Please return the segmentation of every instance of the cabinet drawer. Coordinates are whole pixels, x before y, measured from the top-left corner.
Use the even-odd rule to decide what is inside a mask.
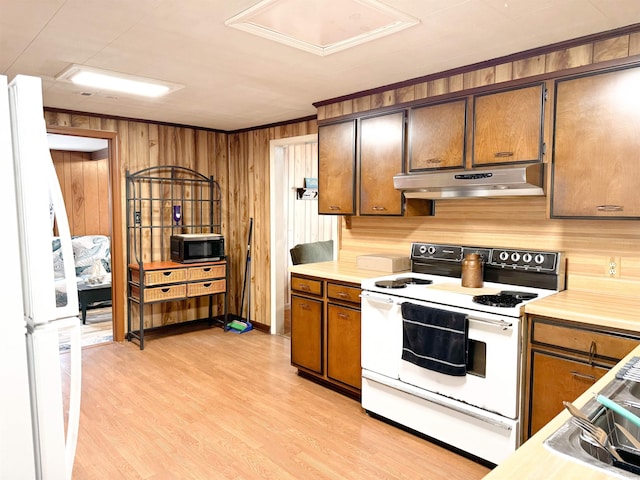
[[[223,280],[217,280],[205,282],[199,282],[187,284],[187,297],[193,297],[212,294],[223,293],[226,289],[226,280],[222,279]]]
[[[160,270],[146,271],[144,274],[144,283],[146,286],[181,282],[186,280],[187,276],[187,269],[169,269],[167,270]],[[139,271],[133,270],[132,273],[132,279],[135,281],[134,275],[139,275]]]
[[[145,303],[167,300],[184,298],[186,295],[186,285],[175,285],[163,287],[145,288],[144,293],[144,298],[140,300],[140,289],[136,286],[131,286],[131,293],[134,298]]]
[[[347,286],[338,284],[328,283],[327,286],[327,295],[329,298],[355,303],[360,303],[360,295],[361,291],[360,288]]]
[[[297,291],[309,294],[318,295],[322,295],[322,281],[314,280],[292,276],[291,281],[291,289]]]
[[[187,276],[188,280],[210,279],[217,278],[225,277],[225,265],[214,265],[212,266],[192,267],[187,270]]]
[[[597,332],[571,327],[551,324],[544,322],[534,320],[532,335],[532,343],[540,343],[580,352],[590,355],[609,358],[617,360],[621,359],[640,343],[635,340],[601,332]]]

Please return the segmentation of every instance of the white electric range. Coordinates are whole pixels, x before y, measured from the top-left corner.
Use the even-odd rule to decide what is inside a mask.
[[[560,252],[520,250],[414,243],[411,251],[412,271],[364,280],[362,284],[362,406],[371,414],[393,421],[493,464],[497,464],[519,446],[521,418],[521,380],[523,359],[521,318],[526,304],[564,290],[565,260]],[[478,253],[483,261],[483,286],[478,289],[461,287],[462,260],[468,253]],[[423,312],[437,324],[420,325],[410,312]],[[437,358],[452,354],[465,361],[455,363],[454,374],[450,373],[451,358]],[[455,318],[464,325],[463,333],[450,328]],[[421,342],[436,351],[416,351],[416,345]],[[431,368],[443,364],[445,369]]]

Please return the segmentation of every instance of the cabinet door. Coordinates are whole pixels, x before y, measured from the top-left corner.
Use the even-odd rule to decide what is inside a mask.
[[[465,157],[466,99],[441,104],[414,108],[410,110],[410,116],[409,127],[410,131],[409,156],[409,165],[408,170],[412,172],[444,168],[464,168]]]
[[[402,215],[402,195],[400,191],[395,189],[393,183],[393,176],[403,171],[404,147],[405,115],[403,111],[390,114],[360,119],[360,172],[361,176],[360,191],[360,215]]]
[[[573,401],[584,392],[609,370],[601,367],[540,352],[533,351],[531,361],[531,378],[529,436],[534,434],[564,409],[562,401]]]
[[[356,170],[355,153],[356,143],[355,130],[356,126],[355,121],[327,125],[319,127],[318,140],[319,157],[318,182],[318,210],[320,214],[335,214],[352,215],[356,213],[355,200]]]
[[[322,330],[322,308],[323,304],[321,301],[292,295],[291,300],[291,363],[296,366],[308,369],[319,374],[323,374],[322,363],[322,343],[323,339]]]
[[[638,193],[638,180],[640,171],[640,68],[630,68],[617,71],[586,76],[556,83],[556,96],[551,213],[552,217],[640,217],[640,197]]]
[[[361,315],[359,310],[332,304],[328,304],[328,318],[327,361],[328,377],[359,389],[361,388],[361,361],[360,357],[361,345]]]
[[[544,90],[544,86],[541,84],[492,94],[478,95],[474,99],[473,165],[477,166],[503,163],[533,161],[542,161],[542,141]]]

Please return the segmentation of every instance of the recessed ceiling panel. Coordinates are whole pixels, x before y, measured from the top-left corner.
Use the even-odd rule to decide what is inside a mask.
[[[374,0],[264,0],[228,20],[224,24],[322,56],[324,56],[402,30],[418,23],[417,19],[413,18]]]

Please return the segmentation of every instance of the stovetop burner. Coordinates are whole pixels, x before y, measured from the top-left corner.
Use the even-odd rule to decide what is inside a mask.
[[[408,284],[415,285],[428,285],[433,283],[433,281],[429,279],[418,278],[414,277],[400,277],[395,280],[395,281],[405,283],[403,284],[410,285]]]
[[[393,289],[400,288],[404,288],[408,285],[426,285],[434,283],[432,280],[412,277],[400,277],[393,280],[384,280],[376,281],[375,284],[376,287]]]
[[[502,291],[497,295],[479,295],[473,297],[473,302],[480,304],[494,307],[511,308],[526,300],[530,300],[537,297],[538,295],[534,293],[514,291]]]

